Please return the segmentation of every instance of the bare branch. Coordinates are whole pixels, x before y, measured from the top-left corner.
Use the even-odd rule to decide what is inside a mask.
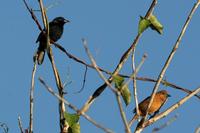
[[[131,133],[131,131],[127,121],[126,115],[123,109],[122,104],[120,97],[120,93],[116,93],[116,97],[118,105],[120,112],[121,117],[125,126],[126,131],[125,129],[126,133]]]
[[[38,20],[33,11],[28,5],[26,1],[27,0],[23,0],[24,3],[27,9],[31,15],[32,19],[33,19],[40,30],[40,31],[44,31],[43,30]]]
[[[20,116],[18,116],[18,125],[21,133],[24,133],[21,120]]]
[[[33,133],[33,114],[34,100],[34,89],[35,75],[37,66],[37,62],[35,60],[34,65],[32,72],[31,82],[30,95],[30,112],[29,116],[30,114],[29,119],[29,133]]]
[[[146,53],[145,55],[144,53],[142,60],[136,69],[135,70],[135,66],[132,67],[133,71],[134,71],[133,76],[132,74],[130,78],[132,79],[133,77],[133,85],[134,91],[133,92],[135,101],[136,109],[136,115],[140,114],[139,113],[138,101],[137,97],[137,93],[136,80],[137,73],[138,73],[145,60],[147,57]],[[129,125],[130,128],[131,126],[135,120],[134,116],[135,117],[134,115],[133,117],[130,121],[128,125]],[[134,54],[133,52],[132,59],[133,64],[135,64],[134,61]]]
[[[57,87],[59,92],[59,95],[64,98],[64,88],[61,81],[58,71],[55,64],[53,55],[51,47],[49,47],[48,54],[48,56],[50,60],[54,74],[54,75],[56,82]],[[60,128],[62,132],[64,128],[65,130],[65,127],[68,127],[68,123],[64,122],[66,123],[63,123],[65,108],[65,105],[63,101],[59,101],[59,113],[60,117],[59,115],[60,121]]]
[[[135,101],[136,109],[136,114],[139,114],[138,100],[137,97],[137,87],[136,80],[137,76],[136,78],[138,71],[139,71],[141,66],[142,66],[144,62],[147,57],[146,53],[145,55],[144,53],[142,60],[138,66],[134,71],[133,79],[133,83],[134,93],[133,92]],[[133,52],[133,59],[132,57],[133,61],[133,65],[134,63],[134,53],[136,52]],[[133,68],[134,70],[134,67]]]
[[[86,64],[85,67],[85,69],[83,81],[82,86],[80,90],[74,93],[78,93],[82,92],[85,86],[86,81],[86,77],[88,68]]]
[[[46,10],[43,5],[43,1],[42,0],[38,0],[40,7],[41,14],[44,26],[46,32],[46,29],[48,26],[46,14]]]
[[[105,80],[105,82],[110,88],[114,93],[118,93],[118,91],[113,87],[112,86],[107,80],[102,73],[98,68],[97,64],[96,63],[89,50],[87,46],[87,41],[84,39],[82,39],[84,48],[85,48],[85,50],[92,63],[92,64],[98,73],[99,75],[103,80],[104,82]]]

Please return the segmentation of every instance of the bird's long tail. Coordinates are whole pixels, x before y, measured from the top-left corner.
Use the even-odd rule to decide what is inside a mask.
[[[41,50],[43,51],[38,50],[37,53],[38,54],[37,59],[38,65],[41,65],[43,62],[45,54],[45,51]]]
[[[43,62],[45,54],[45,50],[42,50],[38,49],[33,58],[34,63],[37,59],[38,66],[39,64],[40,66]]]

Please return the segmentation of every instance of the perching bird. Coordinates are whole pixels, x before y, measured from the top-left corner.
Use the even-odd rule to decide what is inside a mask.
[[[61,37],[63,33],[64,25],[64,24],[69,22],[69,20],[64,19],[66,18],[61,17],[57,17],[54,19],[49,24],[49,34],[50,42],[54,42],[58,41]],[[47,46],[45,45],[47,44],[46,40],[47,42],[46,35],[42,32],[41,31],[36,41],[36,43],[39,42],[39,46],[36,54],[38,56],[35,56],[34,59],[34,61],[37,60],[37,61],[40,66],[43,62],[45,54],[45,51]],[[36,59],[35,58],[36,57]]]
[[[156,93],[152,103],[148,111],[148,115],[152,115],[151,117],[155,116],[159,111],[160,109],[165,103],[170,96],[166,90],[162,90]],[[150,101],[150,96],[148,97],[141,102],[140,102],[138,106],[139,108],[139,112],[138,116],[137,114],[135,114],[131,121],[133,120],[133,121],[139,117],[140,116],[144,117],[149,103]],[[136,108],[135,110],[134,108],[134,113],[136,113]]]

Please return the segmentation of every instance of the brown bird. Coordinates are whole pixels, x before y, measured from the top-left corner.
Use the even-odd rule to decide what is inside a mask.
[[[166,90],[162,90],[156,93],[152,103],[148,111],[148,115],[153,115],[150,118],[154,117],[159,111],[160,109],[165,103],[170,96]],[[139,114],[135,114],[131,121],[132,121],[131,123],[140,116],[144,117],[149,103],[150,101],[150,96],[149,96],[140,103],[139,103],[138,107],[139,105]],[[134,109],[134,114],[136,111],[136,109]]]

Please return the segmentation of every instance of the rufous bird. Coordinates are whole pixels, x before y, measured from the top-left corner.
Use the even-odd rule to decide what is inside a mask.
[[[166,90],[162,90],[156,93],[152,103],[148,111],[148,115],[152,115],[151,116],[150,118],[154,117],[159,111],[160,109],[165,103],[170,96]],[[135,114],[131,121],[133,122],[134,120],[138,119],[139,116],[144,117],[147,109],[148,107],[149,101],[150,103],[150,97],[152,96],[150,96],[148,97],[141,102],[140,102],[138,106],[139,107],[139,111],[138,113],[140,114]],[[134,113],[136,113],[136,109],[134,109]]]

